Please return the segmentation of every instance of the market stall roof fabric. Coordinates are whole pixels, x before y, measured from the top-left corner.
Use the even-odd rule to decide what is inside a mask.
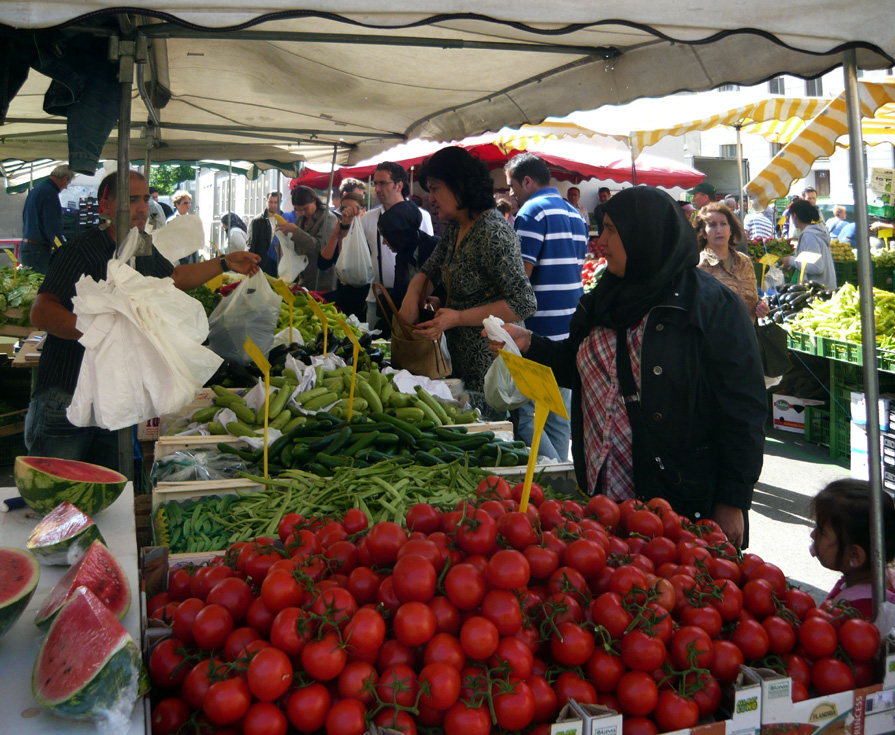
[[[151,51],[173,97],[160,111],[162,144],[188,139],[199,147],[235,145],[248,135],[273,146],[303,141],[298,150],[308,160],[325,160],[323,144],[360,145],[359,156],[369,155],[408,137],[451,140],[503,127],[540,122],[549,116],[683,90],[707,90],[726,83],[754,84],[780,73],[813,77],[840,65],[842,49],[855,46],[860,67],[882,69],[895,63],[895,36],[869,42],[869,29],[888,27],[887,3],[863,0],[845,5],[836,0],[816,0],[805,15],[767,0],[722,9],[707,0],[694,0],[683,13],[677,0],[596,0],[449,1],[438,5],[438,12],[420,11],[418,0],[325,0],[306,10],[286,0],[247,4],[220,0],[160,1],[141,11],[152,18],[139,31],[152,39]],[[0,3],[0,23],[19,29],[39,29],[100,18],[122,8],[112,2],[39,0],[27,3]],[[64,140],[64,131],[49,127],[40,102],[48,82],[34,74],[13,102],[4,133],[24,136],[34,155],[50,156],[44,147]],[[147,112],[137,98],[132,106],[135,138],[146,130]],[[6,148],[14,138],[0,139],[0,156],[23,158]],[[230,158],[217,152],[196,157]]]
[[[765,169],[758,173],[746,186],[747,194],[763,208],[772,200],[785,196],[794,181],[804,178],[817,158],[830,155],[834,150],[838,139],[848,133],[846,98],[844,93],[829,102],[811,121],[806,124],[799,134],[774,157]],[[861,118],[872,118],[883,105],[895,103],[895,82],[887,83],[860,82],[857,84]]]

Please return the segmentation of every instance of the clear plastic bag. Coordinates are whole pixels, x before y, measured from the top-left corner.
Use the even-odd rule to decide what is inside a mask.
[[[497,356],[486,373],[484,380],[484,394],[489,405],[498,410],[511,411],[527,403],[529,399],[520,392],[502,358]],[[513,340],[503,327],[504,321],[496,317],[490,316],[482,321],[489,340],[504,343],[504,349],[514,354],[522,356]]]
[[[309,262],[309,258],[305,255],[296,253],[294,247],[291,235],[286,234],[278,231],[276,235],[280,248],[280,257],[277,266],[277,271],[278,277],[288,284],[292,283],[304,272]]]
[[[264,273],[260,271],[254,275],[243,280],[235,290],[221,301],[209,317],[209,347],[221,357],[238,362],[244,365],[250,363],[250,358],[243,348],[245,340],[248,336],[264,355],[268,354],[273,344],[275,329],[282,299],[270,286]]]
[[[359,220],[355,219],[352,223],[348,233],[341,246],[341,251],[335,266],[336,277],[343,283],[352,286],[359,287],[372,283],[375,275],[369,248],[365,235]]]
[[[248,467],[241,458],[233,454],[224,454],[215,450],[197,451],[188,451],[184,450],[167,455],[156,460],[150,472],[150,480],[153,488],[160,482],[182,482],[231,479],[239,477],[241,472],[248,472]]]

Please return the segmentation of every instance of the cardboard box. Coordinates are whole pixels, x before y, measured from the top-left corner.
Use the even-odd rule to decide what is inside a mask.
[[[781,430],[804,434],[805,430],[805,406],[823,406],[824,402],[780,394],[774,394],[772,398],[773,412],[773,426]]]
[[[768,669],[757,670],[761,678],[761,735],[811,735],[822,730],[830,735],[853,735],[853,724],[854,690],[832,695],[817,697],[794,703],[792,700],[791,679]]]
[[[883,465],[891,467],[895,467],[895,434],[888,431],[882,433],[881,439],[882,443],[882,451],[881,453]]]
[[[866,401],[864,393],[852,391],[850,403],[851,420],[857,424],[866,425],[867,421],[866,412]],[[890,426],[890,410],[893,404],[895,397],[890,394],[885,394],[880,396],[879,401],[879,424],[881,430],[888,430]]]
[[[623,729],[623,721],[621,715],[605,706],[582,703],[570,699],[570,705],[573,712],[580,716],[583,723],[583,735],[622,735]]]
[[[555,722],[550,725],[550,735],[584,735],[583,730],[583,720],[579,714],[572,708],[572,705],[567,703],[560,711]]]
[[[853,421],[850,424],[850,474],[854,479],[869,480],[869,465],[868,442],[866,424],[859,424]],[[880,453],[882,458],[885,451],[884,435],[880,434]]]

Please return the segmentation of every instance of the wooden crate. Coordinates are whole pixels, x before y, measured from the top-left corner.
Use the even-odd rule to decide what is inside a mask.
[[[4,414],[0,414],[0,419],[3,423],[0,426],[0,437],[8,436],[24,432],[25,422],[25,417],[27,413],[27,409],[20,410]]]
[[[35,330],[33,326],[22,326],[7,324],[0,326],[0,336],[27,337]],[[12,319],[21,319],[24,315],[23,311],[17,308],[13,308],[2,312],[3,316]]]

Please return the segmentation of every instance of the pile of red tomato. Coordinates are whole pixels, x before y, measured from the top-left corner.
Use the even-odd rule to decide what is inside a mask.
[[[690,727],[718,712],[722,686],[734,682],[743,663],[770,666],[792,677],[794,698],[845,690],[872,683],[872,659],[880,644],[877,628],[845,608],[818,608],[806,592],[787,586],[782,570],[753,554],[739,555],[712,520],[691,524],[662,500],[617,502],[600,495],[586,503],[548,499],[535,484],[526,513],[518,511],[522,488],[492,476],[482,481],[477,497],[446,513],[422,503],[406,512],[407,530],[389,521],[371,526],[361,510],[349,511],[340,521],[285,515],[278,527],[279,540],[263,538],[234,546],[205,566],[171,570],[168,591],[150,599],[149,614],[170,622],[173,635],[154,646],[148,661],[153,685],[153,734],[174,733],[189,721],[194,732],[284,735],[288,732],[361,735],[371,722],[412,735],[420,728],[434,728],[446,735],[485,735],[493,731],[545,733],[567,700],[606,705],[624,715],[624,735],[665,732]]]

